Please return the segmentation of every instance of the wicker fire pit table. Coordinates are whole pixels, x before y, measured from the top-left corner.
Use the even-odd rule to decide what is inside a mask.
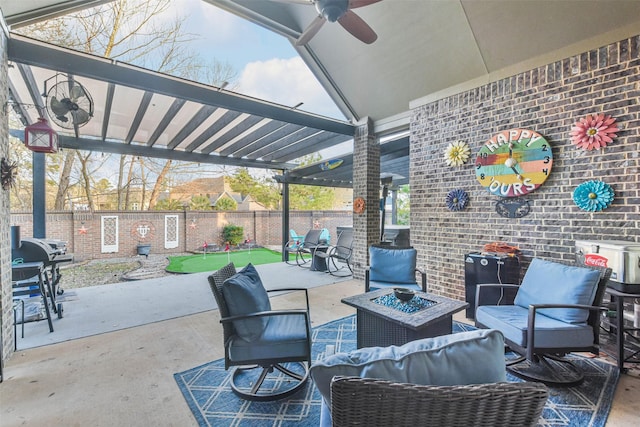
[[[428,293],[416,291],[414,297],[406,303],[399,300],[394,296],[393,288],[379,290],[344,298],[340,301],[357,309],[357,348],[377,346],[401,345],[414,340],[448,334],[452,333],[452,316],[457,312],[464,310],[468,303]]]

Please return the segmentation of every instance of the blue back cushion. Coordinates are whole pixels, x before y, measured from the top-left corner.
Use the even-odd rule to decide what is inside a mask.
[[[252,264],[248,264],[245,268],[228,279],[224,281],[222,289],[229,311],[230,316],[242,315],[271,310],[270,302],[267,293],[255,268]],[[236,333],[243,339],[250,342],[259,338],[266,327],[268,320],[267,316],[258,318],[238,320],[233,322]]]
[[[591,305],[595,297],[600,276],[600,272],[589,268],[569,266],[539,259],[533,259],[524,277],[513,304],[526,308],[533,304],[580,304]],[[589,314],[588,310],[574,309],[561,309],[544,309],[538,311],[554,319],[568,323],[585,323]]]
[[[504,358],[504,336],[497,330],[480,329],[471,331],[412,341],[402,346],[374,347],[363,348],[347,353],[338,353],[315,362],[309,370],[316,386],[326,402],[330,404],[330,384],[333,376],[352,376],[368,378],[378,378],[397,382],[427,385],[460,385],[499,382],[507,380]]]
[[[415,284],[416,280],[415,276],[417,253],[416,249],[412,248],[400,249],[393,249],[374,246],[369,247],[370,263],[370,280],[377,282],[386,282],[402,284]]]

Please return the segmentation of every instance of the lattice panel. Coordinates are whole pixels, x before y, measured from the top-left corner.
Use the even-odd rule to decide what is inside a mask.
[[[101,219],[101,251],[104,253],[109,253],[118,252],[119,241],[118,238],[118,216],[102,216]]]
[[[178,230],[179,220],[178,215],[165,215],[165,248],[169,249],[178,247],[179,243],[179,228]]]

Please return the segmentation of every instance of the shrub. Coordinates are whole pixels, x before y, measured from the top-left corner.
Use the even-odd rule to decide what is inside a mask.
[[[233,225],[229,224],[231,225],[226,225],[223,229],[223,238],[225,242],[229,242],[232,245],[237,245],[244,241],[244,234],[243,227]]]

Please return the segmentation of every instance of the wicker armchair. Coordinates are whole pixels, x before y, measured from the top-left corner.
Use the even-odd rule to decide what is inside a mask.
[[[374,379],[351,377],[335,377],[331,384],[331,407],[333,426],[338,427],[367,425],[369,427],[412,427],[427,425],[431,427],[508,426],[536,426],[549,394],[547,387],[540,383],[508,383],[504,382],[487,384],[448,386],[434,386],[397,383]]]

